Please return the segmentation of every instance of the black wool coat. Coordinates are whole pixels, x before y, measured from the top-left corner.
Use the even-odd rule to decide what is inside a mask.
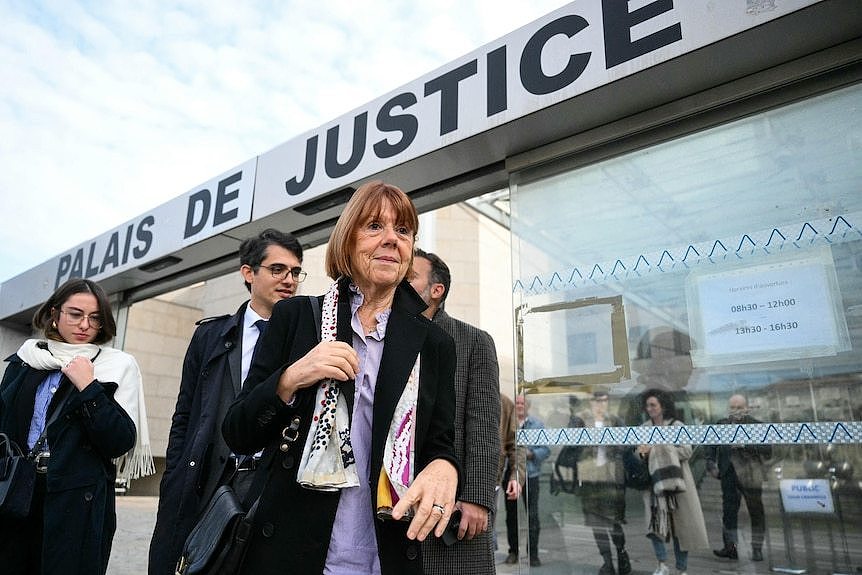
[[[228,444],[238,453],[253,453],[266,447],[262,463],[264,472],[256,475],[252,492],[264,487],[242,573],[255,575],[282,574],[287,570],[293,575],[319,575],[323,572],[340,493],[307,490],[297,483],[296,474],[312,416],[316,385],[299,391],[290,407],[284,404],[276,393],[279,378],[284,369],[311,350],[319,342],[314,317],[307,298],[297,297],[277,303],[241,394],[231,407],[224,422],[223,431]],[[372,432],[370,484],[373,500],[382,464],[384,444],[393,413],[418,353],[421,357],[415,450],[417,471],[435,458],[444,458],[460,469],[453,449],[455,400],[453,383],[456,357],[453,339],[422,315],[425,304],[405,280],[397,287],[388,323],[374,400]],[[381,521],[374,519],[382,575],[418,575],[422,573],[421,545],[406,538],[407,522]],[[352,342],[350,295],[347,280],[341,280],[337,320],[338,340]],[[295,417],[300,417],[299,437],[286,454],[278,450],[283,430]],[[353,385],[352,380],[341,386],[352,410]]]
[[[95,381],[79,392],[64,375],[46,416],[50,416],[64,396],[69,395],[57,418],[49,425],[46,435],[51,457],[45,480],[46,488],[43,514],[42,575],[92,575],[106,572],[116,523],[114,484],[117,472],[112,460],[122,455],[135,446],[136,432],[133,421],[113,397],[117,383]],[[50,372],[35,369],[24,363],[17,355],[12,355],[0,385],[0,430],[8,434],[22,449],[26,449],[27,437],[34,406],[36,389]],[[27,532],[18,521],[0,517],[0,572],[13,574],[23,572],[27,543],[23,540]]]
[[[242,323],[248,301],[234,314],[205,319],[200,321],[186,352],[178,397],[172,421],[166,455],[166,467],[161,480],[156,524],[150,546],[148,570],[149,575],[173,575],[185,540],[216,487],[230,453],[220,433],[221,419],[241,388],[241,367]]]

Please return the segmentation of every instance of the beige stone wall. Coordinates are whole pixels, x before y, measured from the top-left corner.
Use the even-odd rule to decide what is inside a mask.
[[[26,339],[34,336],[28,332],[24,332],[4,326],[0,326],[0,361],[8,357],[17,351]],[[0,362],[0,373],[5,372],[6,364]]]
[[[447,313],[486,331],[494,338],[500,367],[501,390],[512,396],[514,387],[514,372],[513,315],[512,311],[510,237],[509,231],[489,220],[462,203],[434,210],[427,234],[420,230],[419,246],[426,251],[434,252],[446,262],[452,275],[452,287],[446,305]]]
[[[166,450],[170,424],[176,402],[183,359],[197,320],[203,316],[199,308],[173,302],[169,299],[154,298],[133,305],[130,310],[124,350],[136,358],[142,373],[146,402],[151,443],[154,456],[163,457]]]

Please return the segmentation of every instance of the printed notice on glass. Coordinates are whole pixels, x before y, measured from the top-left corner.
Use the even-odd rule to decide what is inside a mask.
[[[849,348],[849,339],[842,311],[835,303],[841,301],[830,252],[821,250],[811,256],[755,266],[750,266],[712,274],[693,274],[689,279],[687,292],[692,336],[692,360],[696,367],[834,355]]]
[[[834,513],[833,500],[829,480],[825,479],[782,479],[779,483],[783,506],[786,513],[824,513],[829,514]]]

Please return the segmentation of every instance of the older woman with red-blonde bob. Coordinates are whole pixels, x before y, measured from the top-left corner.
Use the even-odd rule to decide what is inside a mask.
[[[419,216],[406,194],[396,187],[376,180],[358,188],[335,225],[326,253],[326,272],[335,281],[325,295],[315,298],[293,298],[277,304],[240,396],[229,411],[222,428],[227,442],[238,454],[265,450],[252,492],[263,489],[242,571],[248,574],[416,575],[423,573],[419,539],[443,533],[454,508],[459,470],[453,449],[455,348],[452,339],[421,314],[426,305],[406,280],[412,261]],[[293,427],[296,441],[283,440]]]

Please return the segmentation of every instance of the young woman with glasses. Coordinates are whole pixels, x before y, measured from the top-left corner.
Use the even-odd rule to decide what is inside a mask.
[[[118,473],[127,480],[154,472],[149,446],[140,371],[133,356],[105,345],[116,334],[116,324],[104,289],[88,279],[71,279],[59,287],[34,315],[33,328],[42,332],[43,337],[27,340],[9,359],[0,387],[0,429],[33,458],[37,473],[29,514],[23,518],[0,517],[0,550],[4,574],[105,574],[116,524],[114,484]]]

